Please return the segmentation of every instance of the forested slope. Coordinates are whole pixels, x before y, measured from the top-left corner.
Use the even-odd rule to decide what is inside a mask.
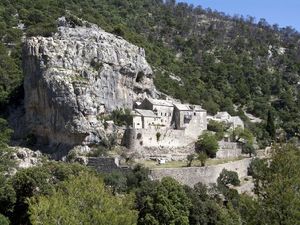
[[[66,14],[76,25],[81,22],[69,15],[75,15],[88,21],[99,25],[105,30],[122,36],[126,39],[146,49],[147,58],[153,67],[156,75],[155,85],[162,91],[182,100],[197,104],[201,104],[212,114],[222,109],[243,116],[242,108],[265,120],[269,110],[274,115],[277,128],[282,127],[287,133],[287,137],[291,137],[300,132],[300,117],[299,108],[300,104],[299,85],[300,55],[299,46],[300,35],[292,27],[280,28],[276,25],[270,25],[263,19],[256,24],[254,18],[231,17],[221,13],[192,6],[182,3],[177,4],[173,1],[151,0],[113,0],[109,1],[101,0],[13,0],[5,0],[0,3],[0,98],[1,105],[5,106],[15,102],[20,93],[22,80],[21,63],[21,40],[24,33],[28,36],[37,35],[50,36],[56,29],[56,18]],[[255,134],[261,138],[268,138],[268,134],[262,129],[258,129]],[[234,112],[234,105],[239,106],[238,111]],[[171,75],[179,76],[175,80]]]

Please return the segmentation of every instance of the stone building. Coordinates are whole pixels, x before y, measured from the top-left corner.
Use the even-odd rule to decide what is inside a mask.
[[[171,101],[154,99],[145,98],[143,102],[139,104],[134,104],[138,107],[134,109],[133,114],[133,128],[140,128],[145,129],[153,127],[157,128],[161,128],[181,130],[186,130],[195,135],[192,136],[199,136],[203,130],[207,129],[206,111],[197,105],[182,104],[176,103],[172,103]]]
[[[133,113],[133,128],[136,129],[146,129],[151,127],[152,126],[157,126],[159,125],[161,121],[159,116],[156,115],[153,111],[149,110],[135,109]]]
[[[169,127],[171,126],[174,108],[174,106],[172,102],[171,101],[155,99],[145,98],[141,104],[139,105],[137,109],[140,109],[152,111],[156,116],[160,118],[160,122],[158,123],[162,126]]]
[[[208,120],[212,120],[220,122],[223,122],[229,125],[231,129],[236,129],[238,127],[242,127],[240,128],[244,129],[244,123],[240,117],[238,116],[232,116],[227,112],[219,112],[214,116],[210,116],[209,115]]]
[[[186,135],[194,138],[198,138],[198,137],[203,131],[207,129],[207,118],[206,116],[207,112],[199,106],[195,105],[179,104],[174,104],[174,113],[175,129],[181,129],[186,131]]]
[[[198,137],[203,131],[207,130],[207,112],[198,105],[181,104],[172,102],[170,101],[146,98],[140,103],[135,105],[136,109],[133,109],[133,126],[127,129],[124,135],[123,144],[129,148],[132,152],[137,153],[143,158],[160,157],[165,157],[175,159],[185,159],[187,154],[194,152],[194,144]]]

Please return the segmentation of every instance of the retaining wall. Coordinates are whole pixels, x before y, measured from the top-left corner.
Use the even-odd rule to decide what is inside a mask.
[[[119,166],[119,160],[118,158],[108,157],[89,157],[87,166],[94,168],[97,172],[108,173],[114,172],[117,171],[121,172],[125,172],[129,170],[128,168],[124,168]]]
[[[194,144],[195,140],[185,135],[185,130],[178,130],[163,128],[154,129],[153,127],[148,129],[127,129],[124,135],[123,144],[132,152],[136,153],[138,158],[148,159],[158,157],[156,158],[162,157],[174,160],[185,159],[187,155],[194,152]],[[156,135],[159,134],[159,137]]]
[[[246,158],[246,159],[217,165],[201,167],[197,167],[175,168],[168,168],[154,169],[150,171],[150,175],[151,179],[156,180],[160,180],[164,177],[171,177],[183,184],[193,187],[196,183],[200,182],[208,185],[212,183],[216,183],[218,177],[222,170],[225,169],[237,172],[240,178],[247,176],[247,170],[249,165],[251,161],[251,158]]]
[[[219,149],[216,154],[216,158],[221,159],[232,158],[236,158],[242,155],[242,149],[240,145],[238,143],[234,142],[227,142],[221,141],[217,144],[219,144]]]

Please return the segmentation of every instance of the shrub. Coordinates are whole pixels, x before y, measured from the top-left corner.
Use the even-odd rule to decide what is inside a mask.
[[[187,159],[188,163],[187,166],[190,167],[191,167],[192,163],[192,161],[193,161],[195,157],[194,154],[189,154],[188,156],[187,154]]]
[[[205,166],[205,164],[208,158],[207,154],[203,152],[201,152],[198,154],[198,158],[201,163],[201,167]]]
[[[229,171],[225,169],[223,169],[218,178],[217,181],[218,186],[225,186],[225,187],[230,184],[234,186],[236,186],[240,185],[240,181],[237,172],[233,171]]]
[[[158,142],[159,141],[161,136],[161,133],[157,132],[156,134],[156,138]]]
[[[197,142],[196,143],[196,150],[198,153],[203,152],[207,154],[207,156],[211,157],[211,158],[215,157],[219,147],[217,139],[215,135],[210,133],[204,133],[199,137]]]
[[[245,143],[242,147],[242,152],[245,154],[249,154],[250,158],[251,157],[253,153],[254,155],[256,151],[255,150],[255,149],[252,144],[248,143]]]
[[[128,126],[132,125],[132,121],[133,119],[131,114],[131,110],[130,109],[126,109],[118,108],[120,109],[113,110],[111,114],[108,119],[109,119],[113,120],[115,125],[120,126],[124,126],[124,125]]]
[[[10,223],[9,219],[4,216],[1,214],[0,215],[0,225],[9,225]]]

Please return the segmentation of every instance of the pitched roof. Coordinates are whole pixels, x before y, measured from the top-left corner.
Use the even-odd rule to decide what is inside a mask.
[[[174,104],[174,105],[178,110],[183,111],[205,111],[200,105],[196,105],[180,104]]]
[[[238,122],[243,123],[242,119],[238,116],[233,116],[232,118],[231,116],[231,121],[234,122]]]
[[[193,105],[195,111],[207,111],[204,109],[199,105]]]
[[[135,109],[135,112],[140,115],[144,117],[158,117],[157,114],[156,116],[152,110]]]
[[[165,106],[169,107],[173,107],[173,103],[171,101],[165,100],[155,99],[147,98],[148,101],[154,105]]]
[[[181,104],[174,104],[174,105],[178,110],[183,111],[191,111],[192,110],[189,105]]]
[[[230,118],[231,117],[229,113],[227,112],[219,112],[214,116],[216,117],[220,117],[218,118],[225,117],[229,117]]]

